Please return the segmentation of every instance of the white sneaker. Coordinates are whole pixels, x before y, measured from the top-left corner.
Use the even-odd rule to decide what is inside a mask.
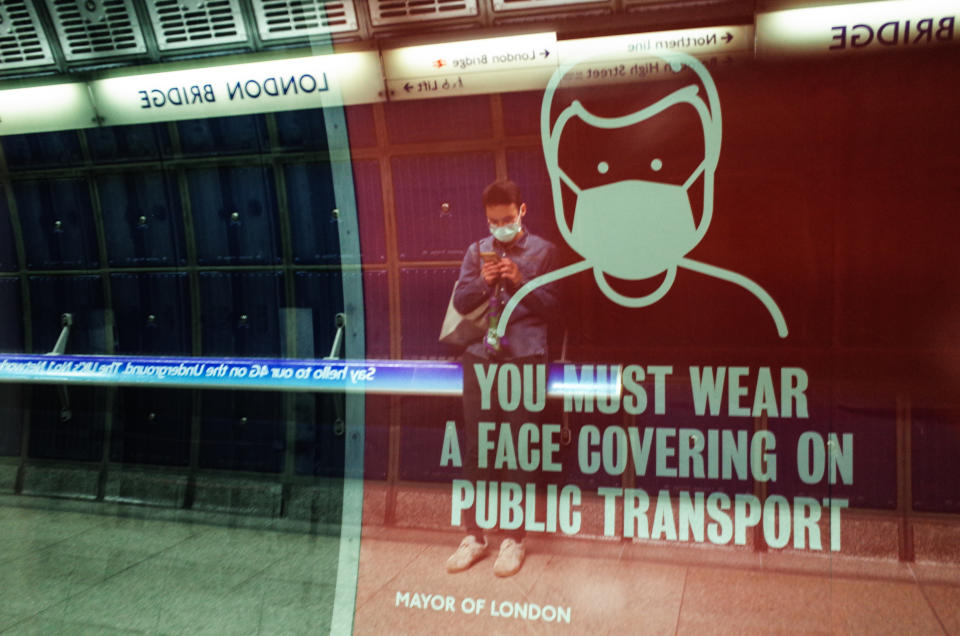
[[[507,537],[501,544],[498,556],[494,565],[494,572],[497,576],[502,577],[512,576],[520,570],[523,564],[525,556],[525,549],[522,543]]]
[[[460,572],[467,569],[486,556],[487,544],[486,539],[482,544],[472,535],[467,535],[461,542],[454,554],[449,557],[446,563],[446,569],[448,573],[453,573]]]

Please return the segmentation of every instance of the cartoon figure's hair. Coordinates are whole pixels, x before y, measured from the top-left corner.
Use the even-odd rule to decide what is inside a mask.
[[[574,100],[567,111],[551,125],[551,111],[556,92],[565,75],[576,66],[588,61],[589,57],[571,61],[557,68],[546,87],[541,107],[541,137],[544,156],[550,179],[555,216],[558,228],[568,244],[572,243],[572,233],[564,214],[562,190],[558,164],[559,135],[553,135],[553,129],[559,128],[572,117],[577,116],[594,126],[604,128],[618,128],[642,121],[681,101],[691,103],[697,110],[704,127],[705,158],[703,164],[704,187],[703,192],[703,213],[697,229],[697,243],[704,236],[712,218],[713,206],[713,179],[720,153],[722,124],[719,97],[710,73],[700,61],[688,54],[676,52],[650,52],[651,56],[660,59],[678,73],[684,66],[693,71],[699,80],[700,85],[695,83],[675,91],[639,111],[619,117],[603,117],[591,114],[579,101]],[[701,84],[706,95],[699,98]]]

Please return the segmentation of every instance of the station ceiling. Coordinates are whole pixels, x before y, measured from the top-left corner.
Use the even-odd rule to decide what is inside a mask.
[[[415,37],[428,40],[450,37],[447,33],[527,29],[550,30],[573,35],[588,33],[614,33],[624,29],[659,29],[753,20],[756,0],[250,0],[0,0],[0,80],[26,76],[80,74],[96,69],[141,65],[157,62],[331,44],[364,46],[384,40]]]

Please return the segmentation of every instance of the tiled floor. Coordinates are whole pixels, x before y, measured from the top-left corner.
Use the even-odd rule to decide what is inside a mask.
[[[452,532],[370,528],[363,537],[354,633],[359,634],[746,634],[765,633],[844,634],[960,634],[960,565],[908,564],[879,559],[777,558],[748,551],[668,550],[660,546],[608,541],[530,539],[527,562],[515,577],[500,580],[492,574],[493,554],[462,574],[448,575],[442,566],[460,538]],[[8,505],[0,506],[0,634],[328,634],[333,608],[339,543],[336,537],[198,523],[186,516],[175,521],[138,518],[103,510],[82,512]],[[489,606],[503,602],[571,608],[570,624],[492,616]],[[397,593],[442,595],[453,599],[454,611],[405,607]],[[484,609],[471,613],[461,611],[465,599],[485,600]]]
[[[130,518],[32,508],[0,507],[0,634],[328,634],[334,598],[339,541],[335,537]]]

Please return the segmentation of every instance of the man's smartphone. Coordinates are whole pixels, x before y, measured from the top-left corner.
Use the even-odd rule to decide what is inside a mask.
[[[500,260],[496,252],[492,251],[481,251],[480,254],[481,257],[485,263],[496,262]]]

